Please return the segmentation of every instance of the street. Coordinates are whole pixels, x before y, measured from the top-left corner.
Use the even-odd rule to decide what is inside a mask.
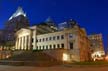
[[[6,66],[0,65],[0,71],[108,71],[108,67],[107,66],[103,67],[69,67],[61,66],[47,67],[36,67],[22,66]]]

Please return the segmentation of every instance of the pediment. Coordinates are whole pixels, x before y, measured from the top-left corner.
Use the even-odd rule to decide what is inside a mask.
[[[17,37],[19,35],[28,35],[32,32],[31,31],[30,29],[23,28],[18,31],[16,33]]]

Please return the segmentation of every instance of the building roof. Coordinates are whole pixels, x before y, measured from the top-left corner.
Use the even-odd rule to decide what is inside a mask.
[[[24,15],[22,16],[26,17],[26,12],[25,14],[22,8],[23,7],[18,7],[18,9],[16,11],[9,19],[10,20],[15,17],[19,16],[20,15]]]

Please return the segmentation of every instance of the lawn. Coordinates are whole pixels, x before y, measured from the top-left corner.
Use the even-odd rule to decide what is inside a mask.
[[[77,62],[71,64],[78,65],[108,65],[108,62],[104,61],[97,61],[93,62]]]
[[[101,67],[108,66],[108,62],[104,61],[97,61],[93,62],[92,61],[88,62],[80,62],[70,63],[64,64],[64,66],[69,67]]]

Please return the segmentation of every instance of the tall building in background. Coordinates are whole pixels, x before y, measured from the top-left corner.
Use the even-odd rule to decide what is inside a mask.
[[[64,30],[69,28],[78,27],[79,26],[77,22],[73,19],[71,19],[65,22],[61,23],[58,24],[58,30]]]
[[[18,7],[18,9],[16,11],[9,19],[6,23],[5,26],[4,38],[6,39],[3,39],[7,42],[8,41],[13,41],[13,43],[15,39],[15,35],[13,34],[17,33],[15,32],[22,28],[27,27],[29,26],[29,22],[26,16],[26,12],[25,14],[22,8],[23,7]]]
[[[88,37],[91,43],[91,48],[93,52],[95,51],[104,50],[103,41],[102,34],[91,34],[93,35],[89,35]]]
[[[94,61],[97,59],[101,59],[99,58],[104,59],[103,56],[105,56],[104,48],[102,34],[101,33],[99,34],[93,34],[88,36],[89,40],[90,40],[90,44],[91,56]]]
[[[22,8],[23,7],[18,7],[18,8],[14,14],[10,17],[5,26],[5,29],[11,31],[12,31],[12,30],[16,32],[18,30],[21,28],[28,27],[29,25],[29,20],[27,19],[26,12],[25,14]]]

